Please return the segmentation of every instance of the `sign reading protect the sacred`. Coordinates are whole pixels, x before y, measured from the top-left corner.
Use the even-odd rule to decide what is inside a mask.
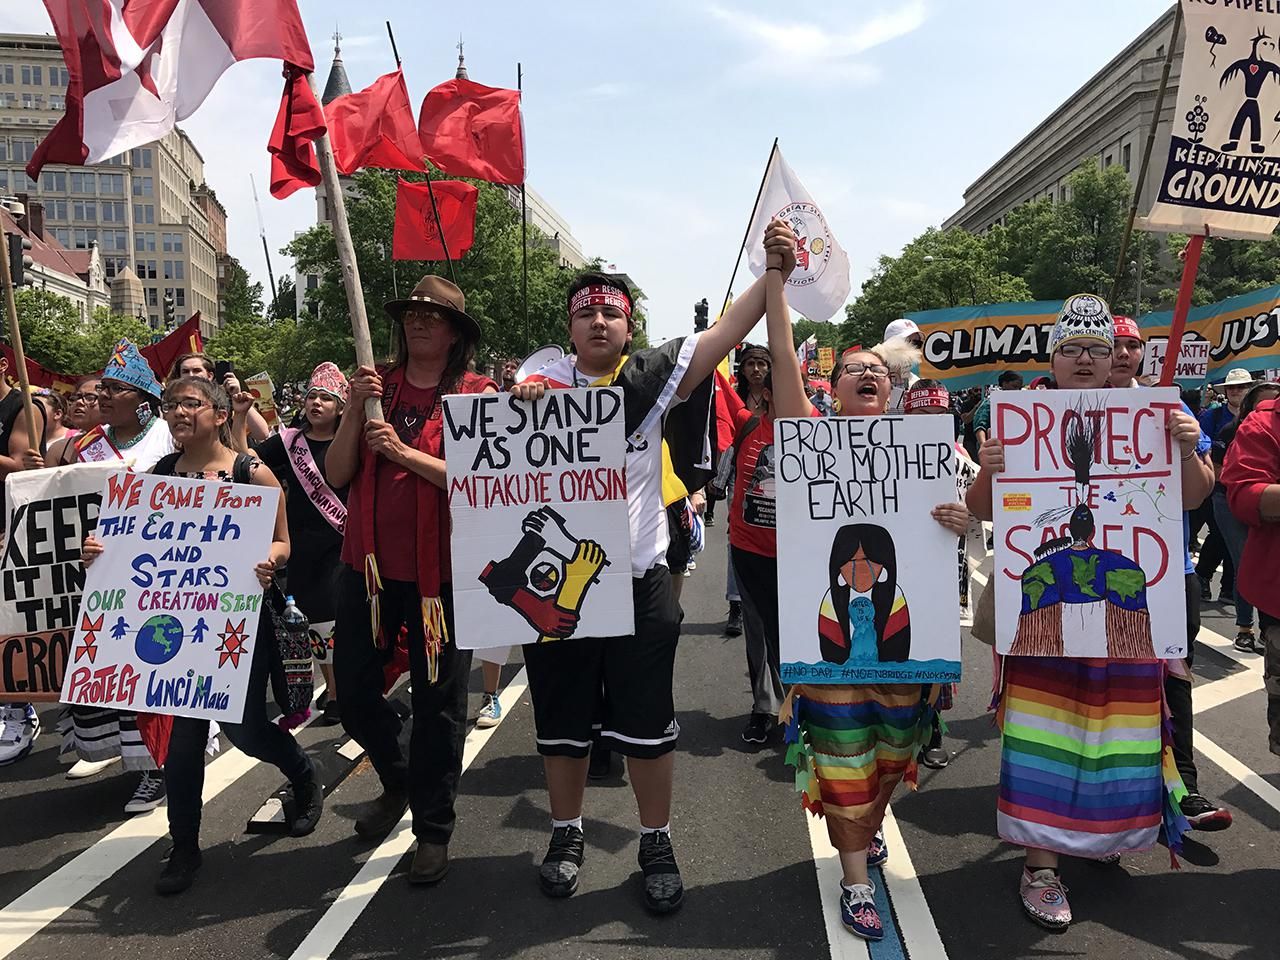
[[[1005,470],[994,477],[993,500],[995,535],[994,575],[997,652],[1014,655],[1126,658],[1179,658],[1185,656],[1186,636],[1180,448],[1166,428],[1170,413],[1183,409],[1176,388],[1091,391],[1066,390],[993,393],[992,426],[1004,445]]]
[[[779,594],[787,598],[780,626],[781,677],[784,683],[942,682],[960,679],[959,603],[956,559],[957,535],[944,529],[929,514],[934,505],[956,501],[955,451],[951,417],[885,416],[868,418],[833,417],[777,420],[775,431]]]
[[[1280,217],[1280,32],[1280,4],[1270,2],[1183,0],[1185,43],[1166,167],[1147,225],[1151,229],[1197,233],[1207,229],[1214,236],[1263,239],[1272,233]]]
[[[11,473],[5,480],[8,534],[0,560],[0,702],[11,694],[24,701],[57,701],[70,655],[85,575],[79,552],[85,536],[96,527],[105,478],[120,468],[109,464],[79,464],[48,470]]]
[[[60,698],[64,703],[237,722],[241,720],[250,670],[264,598],[253,567],[267,558],[273,534],[279,490],[271,488],[119,471],[106,479],[96,534],[105,552],[87,571],[73,645]]]
[[[625,458],[627,445],[620,389],[549,390],[541,400],[526,403],[505,394],[448,397],[445,401],[445,451],[452,530],[451,540],[456,641],[462,648],[481,649],[503,644],[628,635],[634,631]]]

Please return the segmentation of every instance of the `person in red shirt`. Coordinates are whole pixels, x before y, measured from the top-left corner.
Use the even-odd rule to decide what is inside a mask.
[[[1280,757],[1280,605],[1275,588],[1277,571],[1280,567],[1280,398],[1262,402],[1240,423],[1226,458],[1221,476],[1232,513],[1249,528],[1237,577],[1237,589],[1257,609],[1265,651],[1264,681],[1268,698],[1267,711],[1270,751]]]
[[[351,400],[325,459],[330,486],[350,485],[342,558],[347,567],[339,588],[334,652],[343,727],[366,751],[381,780],[384,792],[357,817],[355,829],[361,837],[376,838],[390,831],[410,806],[417,848],[409,874],[410,883],[433,883],[448,871],[448,845],[455,823],[454,801],[461,772],[471,654],[454,644],[446,469],[443,457],[442,398],[451,393],[497,393],[496,382],[467,370],[482,332],[478,323],[466,313],[463,292],[441,276],[424,276],[408,298],[387,303],[397,342],[396,358],[388,369],[359,368],[350,382]],[[413,725],[407,761],[399,744],[400,717],[384,698],[383,666],[391,657],[400,629],[406,630],[412,691]],[[365,400],[381,398],[383,420],[366,421]]]

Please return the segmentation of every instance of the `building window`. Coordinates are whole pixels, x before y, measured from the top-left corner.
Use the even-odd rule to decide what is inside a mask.
[[[174,301],[175,307],[185,307],[185,287],[178,287],[174,289]]]
[[[6,161],[9,159],[8,154],[8,140],[0,136],[0,161]]]
[[[95,174],[88,172],[82,172],[74,171],[69,174],[70,190],[73,193],[87,193],[92,194],[96,192],[96,183]]]
[[[151,169],[152,165],[152,153],[150,149],[144,148],[136,148],[131,151],[130,161],[133,167],[141,169]]]
[[[128,233],[124,230],[102,230],[100,244],[104,251],[126,253],[128,252]]]
[[[156,252],[156,236],[154,232],[135,231],[135,252]]]
[[[153,280],[157,279],[157,261],[151,260],[136,260],[136,271],[140,279],[148,279]]]
[[[68,219],[68,201],[64,199],[46,199],[44,203],[47,221],[52,220],[59,221]]]
[[[30,160],[34,153],[36,142],[34,139],[22,138],[13,138],[11,143],[12,153],[12,160],[24,163]]]
[[[183,252],[184,248],[182,233],[164,233],[162,236],[163,252]]]
[[[75,249],[88,249],[91,243],[96,242],[98,238],[98,231],[93,228],[75,228],[72,232],[72,244]]]
[[[133,206],[133,212],[135,224],[154,224],[154,206],[150,204],[141,204],[135,203]]]
[[[65,171],[50,171],[46,170],[41,173],[41,189],[46,192],[67,193],[67,176]]]
[[[98,218],[96,201],[88,200],[75,200],[72,204],[72,219],[81,222],[96,222]]]
[[[147,305],[151,307],[156,307],[159,305],[158,300],[158,289],[153,287],[146,290],[147,298]]]
[[[1103,169],[1106,169],[1113,165],[1114,161],[1114,158],[1112,154],[1107,154],[1104,158],[1103,165]]]
[[[152,177],[142,177],[134,176],[133,181],[132,192],[134,196],[154,196],[154,183]]]
[[[53,110],[65,110],[65,97],[62,95],[50,95],[49,100],[49,107]]]
[[[1126,172],[1132,172],[1131,159],[1131,145],[1126,144],[1122,148],[1122,164]]]
[[[13,85],[15,76],[13,66],[10,64],[0,65],[0,82]]]
[[[100,206],[101,210],[101,218],[103,222],[124,223],[126,219],[126,204],[122,201],[103,201]]]
[[[24,65],[21,68],[21,79],[23,85],[32,86],[43,86],[43,68],[38,65],[33,66]]]
[[[125,179],[123,174],[104,174],[99,174],[99,185],[101,193],[109,195],[116,195],[123,196],[125,191],[124,183]]]

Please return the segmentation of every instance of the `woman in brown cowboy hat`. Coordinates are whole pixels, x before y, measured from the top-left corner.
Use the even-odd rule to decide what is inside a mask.
[[[350,381],[351,402],[325,459],[330,485],[351,484],[342,558],[347,567],[339,589],[334,655],[343,726],[367,752],[385,791],[358,816],[355,829],[363,837],[378,837],[390,831],[410,806],[418,846],[409,875],[410,883],[434,883],[448,870],[447,849],[455,821],[454,802],[462,763],[470,656],[448,639],[453,632],[448,503],[443,455],[442,398],[447,394],[498,392],[494,381],[467,370],[481,335],[480,324],[466,313],[463,291],[443,277],[423,276],[408,298],[389,302],[385,308],[394,321],[396,353],[390,366],[379,370],[361,366]],[[414,720],[408,759],[399,747],[400,718],[383,697],[383,670],[402,626],[407,630]],[[384,421],[365,421],[365,400],[380,399]]]

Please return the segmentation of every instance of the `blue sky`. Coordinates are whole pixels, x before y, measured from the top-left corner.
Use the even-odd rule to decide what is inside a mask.
[[[881,254],[895,254],[911,238],[959,208],[966,187],[1166,9],[1168,0],[1080,0],[1068,6],[1020,0],[904,0],[894,3],[765,4],[743,0],[652,0],[642,3],[488,1],[463,5],[389,0],[299,0],[320,72],[327,76],[335,24],[344,35],[343,53],[351,83],[358,89],[393,67],[383,21],[392,20],[415,109],[428,88],[454,75],[458,35],[462,34],[471,79],[495,86],[515,86],[516,61],[524,62],[528,182],[565,218],[586,251],[626,270],[646,291],[654,341],[690,330],[694,303],[703,296],[719,305],[774,136],[850,255],[854,296]],[[279,67],[259,60],[234,66],[186,126],[206,160],[206,176],[229,210],[229,246],[257,279],[267,279],[248,178],[256,176],[272,251],[315,221],[310,190],[283,202],[265,196],[268,162],[265,149],[280,93]],[[7,0],[0,15],[0,30],[47,32],[47,17],[37,0]],[[273,253],[277,277],[292,266]],[[751,282],[744,261],[735,289]]]

